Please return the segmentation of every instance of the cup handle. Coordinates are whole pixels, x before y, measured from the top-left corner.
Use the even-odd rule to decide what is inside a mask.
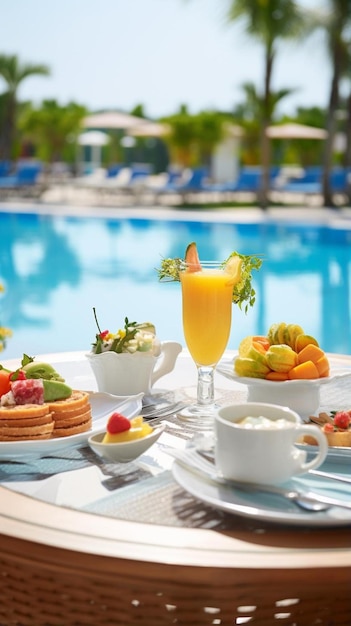
[[[173,370],[178,354],[182,351],[182,347],[179,343],[172,341],[166,341],[161,343],[161,353],[151,377],[151,386],[160,378]]]
[[[322,464],[326,457],[328,452],[328,443],[327,439],[322,431],[318,426],[308,425],[301,425],[297,430],[298,436],[305,434],[309,435],[317,440],[318,446],[318,452],[314,458],[311,461],[301,464],[300,469],[301,473],[307,472],[311,469],[318,467]]]

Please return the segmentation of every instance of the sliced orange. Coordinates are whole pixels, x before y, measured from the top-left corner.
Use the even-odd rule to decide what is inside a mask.
[[[230,257],[226,263],[224,268],[224,272],[228,275],[228,279],[227,284],[233,286],[240,282],[242,275],[242,263],[243,261],[239,255],[235,255]]]

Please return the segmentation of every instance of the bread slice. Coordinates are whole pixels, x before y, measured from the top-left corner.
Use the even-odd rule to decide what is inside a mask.
[[[65,437],[89,431],[92,426],[91,406],[89,400],[89,392],[74,390],[69,398],[62,400],[48,402],[41,404],[28,404],[0,407],[0,441],[14,441],[38,439],[46,439],[60,437]]]

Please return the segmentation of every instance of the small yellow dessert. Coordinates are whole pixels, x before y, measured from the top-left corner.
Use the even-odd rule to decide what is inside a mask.
[[[143,421],[143,416],[140,415],[135,417],[130,420],[124,416],[118,413],[113,413],[110,417],[107,424],[107,430],[101,443],[118,443],[131,441],[137,439],[143,438],[150,434],[153,430],[153,429],[148,423]]]

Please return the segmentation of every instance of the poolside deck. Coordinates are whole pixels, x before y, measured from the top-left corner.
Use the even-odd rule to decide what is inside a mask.
[[[251,194],[235,195],[236,206],[225,206],[229,198],[224,198],[219,195],[217,199],[211,197],[212,201],[217,203],[212,207],[208,206],[209,198],[204,194],[196,194],[196,207],[186,208],[177,203],[177,198],[170,197],[164,198],[158,203],[150,202],[150,198],[143,196],[138,198],[115,194],[114,201],[106,202],[103,196],[99,196],[95,190],[77,190],[71,185],[56,185],[49,189],[37,200],[15,196],[0,202],[0,211],[31,212],[42,214],[85,216],[97,215],[102,216],[131,217],[145,219],[168,219],[184,221],[190,220],[235,222],[244,223],[250,222],[254,223],[268,221],[274,219],[325,224],[336,226],[338,223],[351,228],[351,207],[340,206],[336,209],[325,208],[321,204],[321,199],[317,198],[304,204],[299,201],[293,204],[291,195],[283,199],[281,205],[277,204],[277,198],[272,199],[272,205],[264,211],[255,205],[245,207],[245,203],[254,202],[255,196]],[[224,206],[220,206],[222,200]],[[239,206],[242,200],[243,206]]]

